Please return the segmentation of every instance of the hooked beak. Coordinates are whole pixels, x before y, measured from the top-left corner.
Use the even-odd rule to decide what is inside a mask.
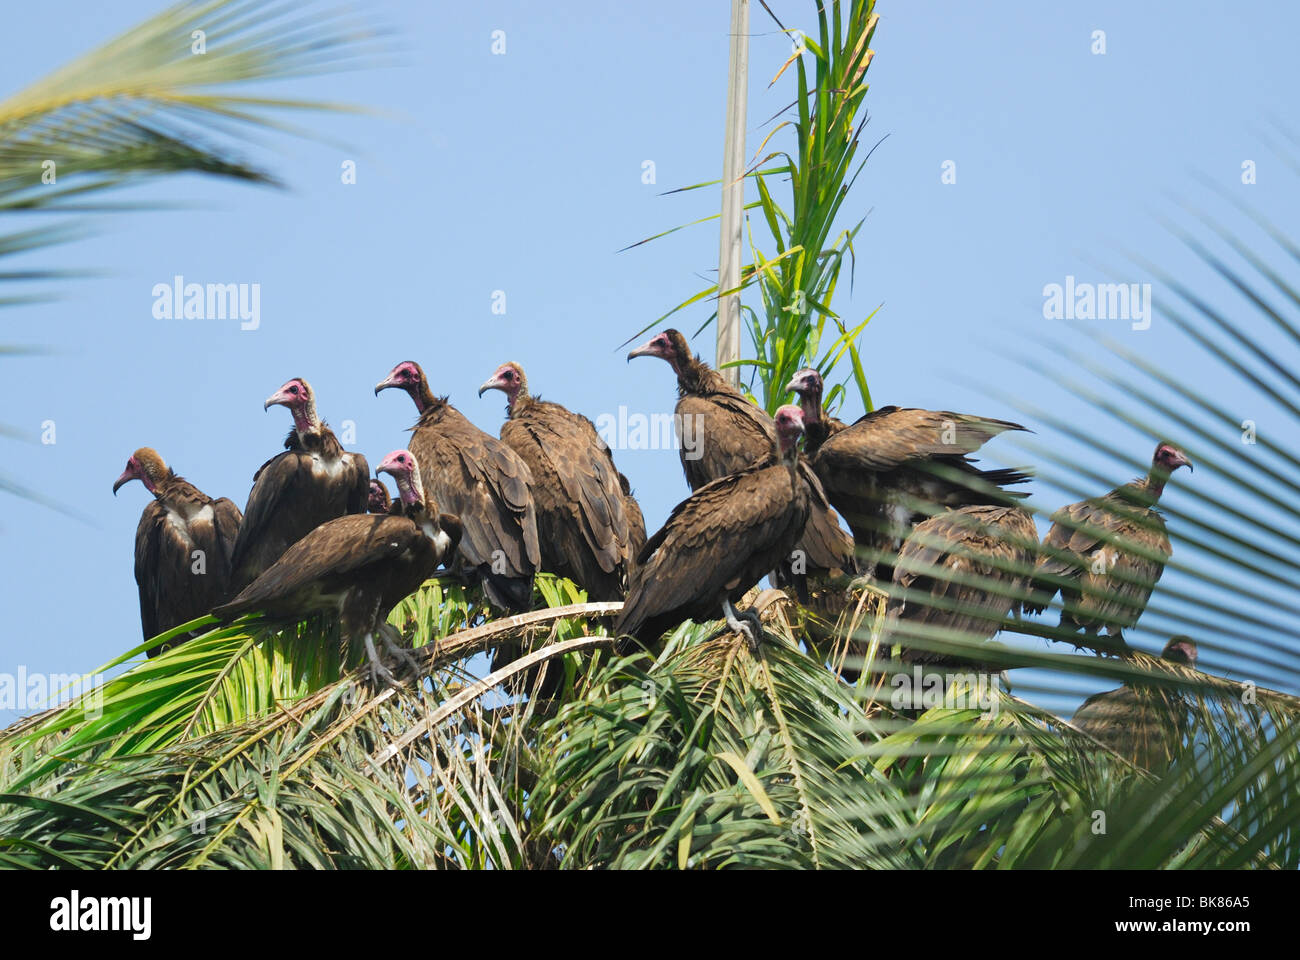
[[[636,348],[629,352],[626,359],[629,361],[634,358],[644,356],[659,356],[658,350],[656,349],[652,340],[641,346]]]
[[[397,381],[395,374],[390,372],[388,376],[374,387],[374,392],[376,396],[383,390],[392,387],[398,387],[402,385]]]
[[[112,488],[114,497],[121,486],[136,478],[136,473],[129,465],[115,482]]]
[[[478,396],[480,397],[489,390],[496,389],[505,391],[505,386],[499,377],[494,377],[483,383],[478,390]]]
[[[789,382],[783,389],[788,392],[800,393],[800,389],[802,385],[799,378],[797,377]]]
[[[264,404],[264,411],[269,409],[272,405],[281,405],[290,406],[293,399],[283,388],[267,398]]]

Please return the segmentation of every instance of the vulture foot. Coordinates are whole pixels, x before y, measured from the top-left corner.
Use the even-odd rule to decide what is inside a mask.
[[[742,613],[737,611],[729,600],[724,600],[723,609],[727,624],[730,630],[737,634],[743,635],[747,639],[752,653],[757,655],[763,632],[761,620],[757,611],[751,607]]]
[[[400,634],[393,625],[385,623],[379,627],[379,632],[384,644],[385,652],[390,656],[396,657],[404,663],[415,677],[421,676],[421,668],[419,662],[412,652],[397,642],[400,638]]]
[[[393,673],[385,667],[374,645],[373,635],[368,633],[365,637],[364,643],[369,661],[369,667],[372,685],[376,687],[383,685],[401,686]]]

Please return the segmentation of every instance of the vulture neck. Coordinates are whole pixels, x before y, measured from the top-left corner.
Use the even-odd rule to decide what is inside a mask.
[[[304,404],[291,408],[295,431],[302,442],[307,435],[319,433],[322,425],[317,415],[314,400],[310,397]]]
[[[415,404],[418,412],[422,414],[439,402],[439,398],[434,397],[426,379],[422,377],[407,390]],[[447,397],[440,398],[441,404],[445,404]]]
[[[164,473],[156,477],[152,477],[146,472],[141,474],[140,479],[148,491],[159,501],[165,501],[178,485],[184,483],[183,478],[178,477],[172,469],[168,468]]]
[[[810,454],[814,453],[829,436],[829,424],[824,420],[820,396],[810,395],[801,395],[799,405],[804,415],[805,435],[805,451]]]
[[[1137,483],[1149,499],[1153,501],[1158,501],[1170,477],[1170,472],[1158,467],[1153,466],[1147,476]]]
[[[526,386],[521,386],[514,396],[507,396],[507,416],[512,419],[521,417],[529,412],[541,402],[528,393]]]
[[[722,374],[714,370],[706,363],[693,357],[678,366],[674,361],[674,369],[678,376],[679,396],[703,396],[713,394],[737,394],[736,390],[730,385]]]

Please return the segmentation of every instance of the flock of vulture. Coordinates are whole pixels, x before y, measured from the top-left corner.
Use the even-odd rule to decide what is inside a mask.
[[[1008,614],[1041,610],[1060,592],[1062,627],[1122,642],[1121,630],[1137,622],[1171,551],[1156,503],[1173,470],[1190,463],[1176,446],[1160,443],[1146,477],[1058,511],[1043,543],[1013,487],[1030,479],[1022,471],[981,469],[969,455],[1016,423],[942,411],[885,406],[848,425],[822,413],[822,379],[814,369],[800,370],[787,387],[799,400],[769,416],[691,352],[683,335],[670,328],[627,355],[661,357],[678,377],[677,416],[697,418],[701,447],[681,455],[691,494],[675,508],[661,529],[648,539],[641,510],[590,419],[531,394],[521,366],[506,362],[478,391],[502,390],[508,415],[497,438],[475,427],[444,397],[436,397],[418,363],[400,362],[374,390],[405,390],[419,413],[408,448],[387,454],[373,476],[363,455],[346,451],[318,414],[313,390],[302,377],[288,381],[264,404],[286,406],[294,421],[282,451],[258,469],[243,513],[228,499],[212,499],[172,471],[152,448],[136,450],[112,489],[138,478],[152,496],[136,529],[135,571],[146,640],[210,612],[224,623],[251,612],[290,622],[324,610],[337,616],[344,640],[363,640],[375,675],[393,681],[374,642],[403,657],[399,634],[385,623],[390,610],[441,567],[481,589],[484,604],[504,612],[529,609],[538,570],[571,578],[594,600],[625,601],[613,629],[623,644],[648,644],[686,619],[708,621],[723,615],[729,627],[757,643],[762,631],[755,613],[734,605],[767,574],[807,600],[809,583],[854,581],[889,589],[888,623],[988,638]],[[917,649],[911,660],[938,657]],[[391,476],[397,496],[378,477]]]

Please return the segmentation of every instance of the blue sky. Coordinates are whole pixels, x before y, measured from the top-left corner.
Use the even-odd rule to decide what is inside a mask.
[[[372,3],[374,17],[395,27],[395,64],[276,86],[278,92],[352,102],[383,111],[375,116],[294,117],[337,143],[268,140],[260,158],[288,187],[280,192],[189,177],[136,190],[134,197],[188,208],[97,219],[97,236],[41,255],[41,265],[102,268],[104,276],[68,285],[57,303],[6,310],[3,341],[47,345],[51,354],[4,361],[0,409],[32,442],[3,441],[6,473],[87,515],[88,523],[9,497],[1,498],[0,671],[67,673],[90,669],[139,641],[132,535],[147,494],[138,484],[109,493],[129,453],[146,444],[208,493],[244,503],[255,468],[277,451],[290,422],[282,409],[263,412],[262,401],[290,376],[308,377],[327,421],[355,423],[355,444],[373,463],[403,442],[414,411],[405,399],[371,390],[396,361],[415,358],[469,418],[495,434],[503,414],[499,395],[474,392],[503,360],[522,362],[534,391],[588,414],[670,411],[675,391],[665,364],[623,361],[622,341],[699,288],[716,265],[718,233],[711,223],[620,254],[629,242],[716,211],[715,192],[661,197],[664,190],[717,177],[721,166],[728,21],[727,3],[667,0],[653,6],[601,3]],[[867,142],[884,137],[845,207],[846,224],[870,212],[857,244],[856,282],[837,291],[836,309],[858,321],[883,303],[861,343],[875,401],[1023,418],[997,390],[1088,428],[1097,418],[1060,383],[1066,359],[1044,347],[1039,371],[1027,371],[1013,356],[1042,336],[1072,335],[1070,324],[1042,319],[1043,286],[1071,276],[1098,281],[1131,250],[1177,275],[1207,273],[1158,219],[1179,214],[1179,201],[1228,210],[1201,178],[1285,223],[1295,223],[1300,190],[1277,145],[1296,126],[1293,39],[1300,30],[1300,6],[1249,2],[1228,15],[1215,3],[884,2],[874,43]],[[54,25],[40,5],[12,4],[0,42],[0,96],[13,92],[159,9],[157,0],[72,1]],[[1153,329],[1137,333],[1119,321],[1101,329],[1264,427],[1277,412],[1217,373],[1157,313]],[[180,274],[192,281],[261,284],[261,324],[154,319],[152,288]],[[791,46],[757,5],[752,18],[749,151],[767,134],[766,120],[791,100],[790,76],[767,88]],[[687,490],[674,451],[616,451],[654,529]],[[1078,454],[1108,485],[1128,479],[1156,438],[1115,429],[1113,457],[1082,449],[1030,418],[1037,442]],[[772,3],[786,25],[815,30],[809,1]],[[1048,510],[1076,498],[1040,482],[1034,501]],[[1157,650],[1167,633],[1158,623],[1131,639]],[[1024,462],[1009,442],[988,449],[994,461]],[[696,308],[674,322],[692,332],[710,312]],[[1241,163],[1257,161],[1258,183],[1241,185]],[[357,161],[357,184],[340,183],[342,161]],[[1211,651],[1202,664],[1231,671],[1231,658]],[[506,55],[491,54],[492,30],[506,31]],[[57,443],[38,443],[43,421],[55,421]],[[1183,496],[1181,474],[1167,498],[1175,516]],[[1091,53],[1093,30],[1106,31],[1106,54]],[[495,290],[506,292],[506,314],[492,314]],[[655,162],[656,184],[642,183],[643,161]],[[1197,472],[1201,493],[1227,489]],[[944,162],[955,163],[956,183],[940,182]],[[695,344],[711,360],[711,330]]]

